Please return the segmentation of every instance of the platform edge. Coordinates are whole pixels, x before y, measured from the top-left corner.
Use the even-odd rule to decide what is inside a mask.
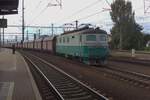
[[[40,94],[36,84],[30,70],[25,60],[22,55],[18,52],[17,51],[18,54],[24,62],[29,76],[30,78],[30,79],[33,89],[36,99],[37,100],[42,100],[42,98]]]

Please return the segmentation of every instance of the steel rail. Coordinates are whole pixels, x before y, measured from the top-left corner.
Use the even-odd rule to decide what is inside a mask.
[[[100,100],[109,100],[109,99],[99,93],[91,88],[80,81],[74,77],[68,74],[62,70],[60,69],[56,66],[38,57],[34,55],[30,54],[29,55],[39,60],[45,64],[51,67],[60,73],[65,75],[66,76],[67,76],[82,86],[90,91],[94,94],[98,96]],[[63,99],[63,96],[59,93],[57,89],[55,88],[57,91],[62,97]],[[49,79],[45,76],[48,81]],[[40,70],[39,67],[38,69]],[[50,81],[49,82],[52,84]]]
[[[36,64],[34,64],[30,58],[24,55],[25,58],[28,59],[28,60],[39,72],[45,79],[53,89],[58,95],[58,97],[61,99],[59,100],[64,100],[64,98],[62,96],[53,85],[45,75],[38,67]]]
[[[130,74],[140,77],[145,78],[150,80],[150,76],[148,75],[137,72],[130,71],[124,70],[122,70],[118,68],[114,68],[106,66],[106,68],[107,68],[121,72]]]

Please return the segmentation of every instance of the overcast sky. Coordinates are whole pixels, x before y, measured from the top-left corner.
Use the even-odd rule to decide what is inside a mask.
[[[51,23],[54,23],[56,25],[61,25],[65,23],[69,23],[72,22],[72,24],[75,20],[79,20],[79,23],[92,23],[100,26],[104,29],[108,31],[112,26],[111,18],[110,17],[109,10],[103,11],[105,9],[110,9],[110,7],[106,0],[62,0],[62,8],[58,7],[59,6],[53,7],[55,6],[48,6],[51,4],[56,4],[58,0],[24,0],[25,2],[25,24],[28,25],[41,25],[39,26],[47,25],[51,25]],[[145,29],[143,30],[147,31],[149,30],[150,20],[149,14],[144,15],[144,5],[143,0],[128,0],[132,2],[133,8],[133,9],[135,12],[136,21],[140,24],[144,26]],[[20,0],[19,10],[19,14],[6,16],[8,19],[8,24],[10,25],[14,24],[17,25],[21,25],[21,3],[22,1]],[[148,1],[146,4],[146,7],[150,6],[150,4]],[[112,0],[107,0],[110,4],[114,1]],[[15,31],[20,31],[21,29],[17,28],[19,29],[15,29]],[[12,29],[8,28],[7,31]],[[147,10],[150,11],[150,9]],[[91,15],[95,14],[94,15],[94,16]]]

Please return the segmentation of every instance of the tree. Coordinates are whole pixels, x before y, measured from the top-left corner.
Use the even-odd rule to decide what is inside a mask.
[[[132,13],[132,6],[131,2],[123,0],[115,0],[111,5],[111,13],[110,11],[111,18],[114,24],[113,28],[111,29],[112,37],[112,45],[114,46],[111,46],[115,48],[126,49],[132,49],[132,48],[136,49],[140,49],[142,47],[143,41],[143,36],[141,32],[142,28],[143,29],[140,25],[136,23],[134,16],[135,15],[133,11]]]

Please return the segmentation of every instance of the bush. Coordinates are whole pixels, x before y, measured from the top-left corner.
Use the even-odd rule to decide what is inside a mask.
[[[145,47],[145,49],[143,50],[150,51],[150,47]]]

